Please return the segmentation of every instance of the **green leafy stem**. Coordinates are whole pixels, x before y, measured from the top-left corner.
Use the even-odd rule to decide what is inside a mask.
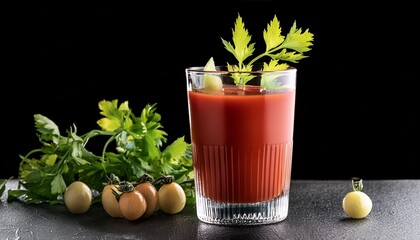
[[[118,100],[108,101],[104,100],[99,103],[100,113],[103,117],[96,122],[102,129],[94,129],[79,136],[75,125],[67,130],[67,135],[61,135],[58,126],[50,119],[40,114],[34,114],[36,128],[41,147],[30,151],[25,156],[21,156],[21,161],[19,169],[19,188],[8,192],[8,201],[17,199],[26,203],[35,203],[48,202],[52,204],[62,203],[62,197],[66,188],[72,181],[79,180],[85,182],[89,187],[100,192],[107,181],[109,173],[127,181],[135,181],[146,173],[156,179],[163,175],[173,175],[176,182],[180,184],[186,192],[188,203],[193,203],[195,199],[191,146],[182,136],[164,147],[167,141],[167,134],[160,123],[161,117],[156,111],[156,104],[145,106],[139,116],[135,115],[129,107],[127,101],[118,105]],[[92,139],[100,136],[105,137],[100,156],[88,150],[87,143]]]
[[[289,68],[289,64],[284,62],[298,63],[301,60],[308,57],[303,53],[310,51],[313,44],[314,35],[308,29],[304,31],[296,26],[296,20],[293,24],[286,36],[282,35],[282,29],[279,20],[275,14],[273,18],[267,25],[267,27],[263,32],[263,37],[265,44],[265,51],[252,59],[246,63],[246,60],[254,54],[255,48],[255,42],[251,42],[251,36],[246,28],[241,16],[239,14],[232,30],[232,43],[222,38],[222,42],[226,50],[233,54],[237,61],[237,64],[227,64],[228,70],[232,72],[249,72],[254,70],[254,64],[261,60],[264,57],[270,57],[270,62],[263,62],[263,66],[262,71],[281,71]],[[249,74],[243,73],[241,74],[234,74],[233,77],[236,85],[244,85],[253,78]]]

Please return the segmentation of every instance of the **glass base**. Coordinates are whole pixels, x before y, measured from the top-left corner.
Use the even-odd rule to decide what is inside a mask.
[[[277,223],[285,219],[288,215],[289,191],[285,191],[283,194],[270,201],[247,204],[223,203],[214,201],[197,194],[196,198],[197,212],[197,216],[201,221],[212,224],[223,225],[257,225]]]

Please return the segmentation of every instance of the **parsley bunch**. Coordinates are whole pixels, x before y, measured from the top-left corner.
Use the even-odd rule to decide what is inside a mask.
[[[33,150],[24,156],[20,156],[22,160],[19,169],[19,188],[8,192],[8,200],[17,199],[26,203],[35,203],[48,202],[52,204],[62,203],[62,198],[66,188],[70,183],[76,180],[84,181],[91,189],[101,192],[104,185],[108,180],[108,176],[112,174],[127,181],[136,181],[146,173],[156,179],[164,175],[173,175],[176,182],[182,186],[190,203],[195,202],[191,145],[184,141],[184,137],[180,137],[163,149],[163,144],[167,142],[167,134],[160,123],[161,115],[156,112],[156,104],[146,105],[139,116],[135,115],[129,107],[127,100],[119,105],[117,100],[108,101],[104,100],[99,103],[100,114],[104,117],[96,121],[101,129],[94,129],[82,135],[78,135],[76,126],[70,127],[65,135],[61,135],[58,126],[45,116],[38,114],[34,115],[36,129],[41,147]],[[100,136],[106,138],[101,154],[97,155],[87,149],[87,143]]]

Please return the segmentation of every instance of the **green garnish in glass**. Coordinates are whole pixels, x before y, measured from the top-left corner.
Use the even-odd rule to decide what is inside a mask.
[[[308,57],[303,53],[310,51],[313,44],[313,34],[307,29],[304,31],[296,26],[296,20],[293,24],[286,36],[282,35],[282,30],[279,21],[276,16],[267,24],[267,28],[262,32],[266,47],[264,52],[251,59],[250,61],[246,61],[252,56],[255,50],[255,43],[251,42],[251,36],[246,28],[241,16],[238,14],[232,33],[232,43],[221,38],[226,50],[233,54],[237,61],[237,64],[227,64],[228,71],[235,72],[232,76],[236,85],[245,85],[252,79],[251,75],[244,73],[245,72],[255,71],[254,64],[264,57],[268,57],[271,61],[264,62],[261,71],[279,71],[288,69],[290,66],[287,62],[298,63],[300,60]],[[261,87],[270,88],[274,88],[278,87],[269,80],[273,79],[266,78],[261,80]],[[207,64],[215,62],[212,57]]]

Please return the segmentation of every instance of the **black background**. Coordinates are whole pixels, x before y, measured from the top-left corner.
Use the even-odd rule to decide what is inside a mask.
[[[212,55],[218,65],[233,60],[223,46],[220,37],[231,41],[231,31],[239,13],[256,44],[256,52],[263,52],[262,31],[276,13],[286,35],[294,20],[301,29],[308,29],[315,35],[314,46],[308,57],[297,64],[298,74],[292,179],[347,179],[354,176],[370,179],[420,178],[420,173],[416,167],[420,159],[418,94],[420,90],[418,70],[419,66],[418,13],[411,1],[400,1],[392,3],[368,4],[364,1],[336,1],[332,3],[292,1],[199,1],[191,2],[167,1],[150,1],[99,3],[82,3],[66,2],[22,4],[17,2],[2,7],[2,88],[1,99],[2,146],[0,178],[17,177],[19,156],[39,146],[36,136],[33,115],[39,113],[51,119],[59,126],[62,133],[74,123],[81,134],[98,127],[95,122],[100,118],[98,101],[117,99],[121,102],[127,101],[134,112],[139,113],[147,103],[157,103],[157,112],[162,115],[162,123],[168,135],[168,143],[184,135],[189,142],[189,132],[185,77],[184,69],[189,66],[204,65]]]

